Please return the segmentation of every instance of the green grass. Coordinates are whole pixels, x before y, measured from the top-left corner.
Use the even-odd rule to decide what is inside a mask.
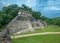
[[[47,34],[49,35],[41,35],[28,37],[16,39],[13,40],[13,43],[60,43],[60,35],[58,34],[49,34],[51,35]]]
[[[41,30],[41,31],[46,32],[60,32],[60,27],[55,25],[50,25],[52,26],[49,26]]]
[[[43,29],[38,29],[32,32],[21,33],[24,34],[30,34],[35,33],[46,32],[60,32],[60,27],[55,25],[51,25],[47,27],[46,27]],[[20,35],[19,33],[18,35]]]

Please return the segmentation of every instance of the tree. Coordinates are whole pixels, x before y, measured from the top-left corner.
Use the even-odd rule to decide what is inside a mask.
[[[19,8],[15,3],[14,5],[10,5],[6,7],[3,7],[2,11],[0,11],[0,24],[3,25],[8,24],[14,17],[18,15]]]
[[[60,26],[60,17],[56,18],[54,18],[54,23],[59,26]]]
[[[30,8],[24,4],[22,6],[23,9],[28,10]]]
[[[41,13],[39,12],[33,11],[32,14],[32,16],[36,18],[36,19],[40,19],[41,15]]]

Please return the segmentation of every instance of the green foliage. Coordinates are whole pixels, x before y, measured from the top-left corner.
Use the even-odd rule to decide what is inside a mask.
[[[54,24],[60,26],[60,17],[56,18],[53,19]]]
[[[60,17],[54,18],[48,18],[44,16],[42,16],[41,19],[45,21],[49,24],[57,25],[60,26]]]
[[[19,7],[18,6],[14,4],[15,5],[10,5],[6,7],[3,7],[2,11],[0,11],[0,27],[5,25],[9,23],[14,17],[18,15]]]
[[[33,11],[32,14],[32,16],[36,18],[36,19],[40,19],[41,15],[41,14],[42,13]]]
[[[22,9],[27,10],[29,10],[29,7],[23,4],[22,7]]]
[[[51,35],[48,34],[46,35],[40,35],[28,37],[16,39],[13,39],[13,43],[60,43],[60,35],[58,34],[49,34]]]

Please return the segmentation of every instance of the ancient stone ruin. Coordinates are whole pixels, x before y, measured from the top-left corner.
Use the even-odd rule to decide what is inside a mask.
[[[15,34],[19,34],[25,32],[31,31],[35,31],[35,29],[41,29],[47,26],[47,24],[43,21],[39,19],[36,19],[33,17],[32,16],[30,13],[24,10],[20,10],[18,13],[18,15],[7,25],[6,29],[9,28],[10,29],[10,33],[13,34],[14,33]]]
[[[4,30],[6,31],[1,31],[0,34],[0,43],[12,43],[12,40],[10,36],[10,32],[9,29]]]

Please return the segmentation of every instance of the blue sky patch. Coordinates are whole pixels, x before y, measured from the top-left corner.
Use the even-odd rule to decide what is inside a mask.
[[[34,10],[36,11],[40,11],[42,14],[44,16],[52,18],[56,17],[60,17],[60,0],[0,0],[0,9],[4,8],[3,7],[3,6],[7,6],[11,4],[18,4],[16,5],[21,6],[23,4],[27,5],[28,6]]]

